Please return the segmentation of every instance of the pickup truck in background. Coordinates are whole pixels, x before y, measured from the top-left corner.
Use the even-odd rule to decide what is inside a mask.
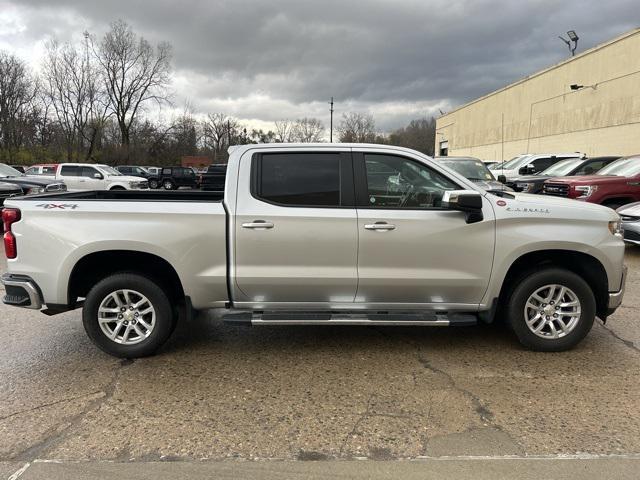
[[[227,164],[215,164],[207,167],[206,172],[202,173],[200,177],[200,189],[208,191],[223,191],[226,178]]]
[[[593,175],[588,175],[554,178],[545,181],[542,193],[546,195],[564,197],[602,205],[615,209],[632,202],[640,201],[640,156],[631,156],[629,157],[621,158],[603,168]]]
[[[505,319],[525,347],[542,351],[559,351],[573,347],[588,334],[597,315],[604,321],[621,303],[625,284],[624,250],[619,217],[612,209],[565,199],[514,193],[485,191],[461,175],[416,151],[392,146],[357,144],[262,144],[237,147],[230,153],[224,192],[102,191],[44,195],[6,200],[3,215],[8,272],[1,277],[7,291],[3,303],[53,314],[81,307],[85,330],[96,345],[112,355],[130,358],[153,354],[167,340],[179,318],[190,317],[194,311],[217,308],[228,309],[223,321],[246,325],[367,325],[456,326]]]
[[[570,176],[592,175],[611,163],[621,158],[619,155],[617,156],[609,156],[588,158],[584,159],[578,158],[565,159],[551,166],[545,170],[537,174],[518,177],[506,182],[506,185],[517,191],[528,193],[542,193],[544,182],[552,178]]]
[[[62,192],[67,191],[67,187],[64,182],[59,181],[52,177],[40,176],[33,176],[22,173],[5,164],[0,164],[0,181],[18,186],[23,195],[29,195],[47,192]]]

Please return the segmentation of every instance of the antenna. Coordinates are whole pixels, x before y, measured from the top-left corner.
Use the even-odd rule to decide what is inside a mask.
[[[334,99],[335,98],[331,97],[331,101],[329,102],[330,106],[330,143],[334,142],[333,141],[332,139],[333,137],[333,123],[334,103]]]

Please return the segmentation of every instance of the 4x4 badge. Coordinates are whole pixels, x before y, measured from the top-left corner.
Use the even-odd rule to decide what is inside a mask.
[[[43,203],[41,204],[37,204],[36,207],[40,207],[46,209],[75,209],[79,206],[76,204],[65,204],[47,203]]]

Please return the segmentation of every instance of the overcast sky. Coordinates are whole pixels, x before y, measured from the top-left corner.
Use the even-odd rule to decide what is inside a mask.
[[[443,112],[568,57],[569,51],[556,36],[574,28],[580,36],[579,52],[640,25],[639,0],[446,0],[286,0],[207,0],[0,0],[0,48],[16,53],[37,67],[47,40],[54,37],[62,41],[80,39],[84,29],[100,37],[112,21],[120,17],[132,25],[135,31],[153,42],[166,40],[174,46],[174,103],[179,110],[188,101],[196,113],[225,112],[256,126],[270,128],[273,120],[314,115],[329,125],[328,100],[335,96],[337,116],[346,111],[372,112],[382,132],[401,126],[411,119]]]

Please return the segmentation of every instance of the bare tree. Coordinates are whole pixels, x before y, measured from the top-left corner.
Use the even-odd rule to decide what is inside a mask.
[[[55,40],[48,43],[46,56],[43,68],[43,74],[47,95],[58,122],[64,134],[67,160],[73,160],[74,153],[81,154],[86,159],[92,158],[98,134],[108,114],[108,99],[104,90],[100,74],[94,59],[90,54],[89,48],[88,33],[85,33],[85,41],[82,49],[68,43],[60,46]]]
[[[429,155],[434,155],[435,133],[436,123],[433,117],[428,118],[424,118],[411,120],[409,124],[392,132],[389,137],[390,143],[396,145],[414,149]]]
[[[0,145],[8,151],[9,159],[13,158],[14,151],[21,146],[25,126],[33,112],[35,102],[37,95],[37,84],[28,70],[24,62],[13,55],[0,51]]]
[[[321,142],[322,141],[325,127],[319,119],[306,117],[296,120],[296,121],[291,130],[291,141],[306,143]]]
[[[375,122],[371,114],[363,114],[355,112],[343,114],[342,119],[337,129],[339,134],[339,139],[342,142],[357,143],[375,143],[377,135],[375,129]]]
[[[278,143],[287,143],[291,141],[292,131],[295,123],[288,119],[284,119],[273,122],[275,123],[275,141]]]
[[[150,101],[160,104],[169,102],[168,87],[170,83],[171,59],[171,46],[167,43],[160,43],[154,48],[146,39],[137,36],[129,25],[121,20],[111,23],[111,29],[105,35],[95,53],[103,72],[106,91],[108,95],[110,108],[114,114],[121,134],[121,145],[127,149],[130,143],[130,130],[137,116]]]
[[[226,158],[226,151],[229,145],[233,143],[235,139],[239,138],[240,134],[240,124],[236,119],[223,113],[213,113],[208,115],[204,121],[202,127],[205,146],[213,150],[214,160],[217,160]]]

